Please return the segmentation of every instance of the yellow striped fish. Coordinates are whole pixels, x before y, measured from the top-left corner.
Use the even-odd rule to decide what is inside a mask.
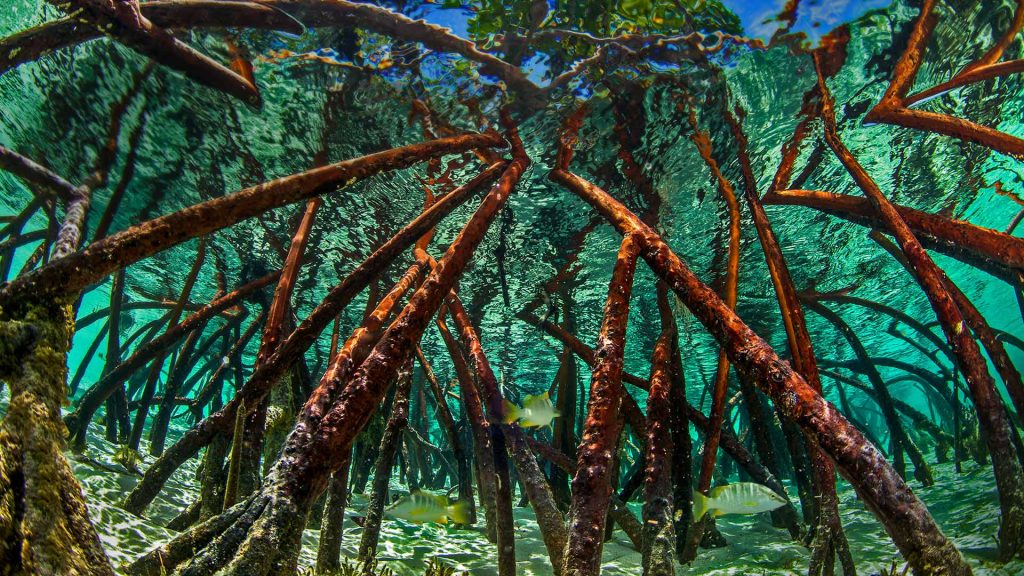
[[[712,490],[708,497],[695,490],[693,498],[694,520],[699,520],[706,514],[716,517],[728,514],[752,514],[771,511],[783,506],[787,503],[786,499],[767,487],[757,483],[743,482],[718,487]]]

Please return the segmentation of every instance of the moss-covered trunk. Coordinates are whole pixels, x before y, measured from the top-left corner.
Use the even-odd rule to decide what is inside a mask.
[[[18,311],[0,310],[0,378],[9,384],[11,398],[7,413],[0,427],[0,564],[2,573],[16,575],[54,574],[112,576],[113,571],[90,521],[81,489],[64,454],[66,432],[59,412],[66,396],[66,358],[74,328],[70,301],[53,301],[43,304],[26,305]]]

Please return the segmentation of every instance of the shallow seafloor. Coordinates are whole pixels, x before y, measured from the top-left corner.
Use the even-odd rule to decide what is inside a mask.
[[[94,522],[115,569],[177,534],[162,526],[192,502],[199,492],[195,471],[200,459],[190,459],[172,478],[150,508],[147,518],[141,519],[119,508],[117,503],[137,481],[137,476],[109,472],[122,467],[112,459],[116,446],[103,440],[102,430],[93,425],[87,463],[68,454],[84,489]],[[965,461],[959,476],[951,463],[934,465],[935,484],[927,489],[912,481],[915,492],[924,500],[935,519],[970,562],[976,576],[1016,576],[1024,573],[1024,559],[1002,565],[994,560],[999,513],[991,466]],[[717,525],[730,544],[725,548],[701,551],[696,561],[678,573],[715,576],[806,574],[808,551],[789,539],[785,530],[772,527],[766,514],[755,516],[727,516],[717,519]],[[461,530],[434,524],[417,525],[386,518],[382,525],[378,558],[398,575],[421,575],[427,562],[434,556],[461,571],[483,575],[495,575],[494,548],[479,529]],[[844,526],[861,576],[888,570],[894,559],[898,561],[900,574],[904,565],[890,539],[845,482],[838,482]],[[552,572],[531,508],[515,508],[516,548],[519,575],[546,575]],[[609,576],[640,574],[640,555],[619,529],[613,540],[604,545],[602,574]],[[354,557],[362,529],[349,518],[359,511],[348,511],[342,547],[343,556]],[[310,566],[315,558],[319,531],[306,529],[300,565]],[[639,517],[639,502],[630,503]],[[147,454],[143,468],[153,461]],[[145,444],[140,452],[148,454]]]

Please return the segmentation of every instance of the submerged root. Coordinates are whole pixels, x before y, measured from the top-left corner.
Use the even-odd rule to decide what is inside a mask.
[[[245,501],[180,535],[167,544],[151,551],[131,564],[125,571],[132,576],[163,576],[168,573],[180,576],[202,576],[212,574],[247,576],[287,575],[295,574],[302,533],[310,506],[299,502],[290,496],[281,483],[269,482],[261,489]]]
[[[809,565],[808,576],[832,576],[835,572],[835,561],[838,556],[843,576],[856,576],[856,571],[853,559],[845,533],[842,529],[838,515],[832,514],[825,514],[816,527],[810,545],[811,555]]]
[[[10,385],[11,400],[0,430],[0,574],[46,574],[112,576],[113,572],[89,518],[82,491],[63,453],[65,432],[60,416],[60,408],[66,393],[66,374],[65,359],[73,330],[70,305],[54,302],[48,305],[27,306],[22,319],[0,321],[0,341],[5,343],[0,351],[0,377]]]

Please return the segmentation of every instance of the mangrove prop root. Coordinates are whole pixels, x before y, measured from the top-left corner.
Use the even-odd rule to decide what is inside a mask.
[[[1017,411],[1018,420],[1024,417],[1024,382],[1005,349],[1001,340],[974,304],[948,276],[944,271],[940,269],[941,279],[967,323],[988,354],[998,372]],[[873,238],[885,249],[895,256],[899,249],[886,239],[875,236]],[[896,258],[909,272],[913,273],[905,258]],[[931,334],[930,330],[924,329],[927,333]],[[948,346],[943,347],[948,350]]]
[[[31,184],[37,185],[51,198],[56,198],[64,202],[70,202],[77,194],[77,188],[72,184],[47,168],[5,147],[0,146],[0,167]],[[31,190],[35,191],[36,187],[32,185]]]
[[[626,505],[613,492],[610,498],[609,517],[623,529],[627,536],[637,549],[641,549],[643,537],[641,524]],[[575,475],[576,469],[576,463],[565,454],[549,444],[537,440],[531,437],[526,437],[527,444],[534,453],[552,464],[568,475]]]
[[[300,34],[302,29],[296,29],[296,19],[311,27],[356,27],[412,42],[422,42],[428,49],[438,52],[458,54],[481,65],[481,72],[499,77],[521,100],[522,105],[528,108],[544,106],[547,91],[532,82],[522,69],[478,48],[475,43],[452,34],[448,29],[420,20],[414,20],[398,12],[370,4],[340,0],[325,2],[318,0],[262,0],[258,2],[223,2],[176,0],[169,2],[147,2],[137,5],[134,16],[143,21],[149,18],[163,26],[175,28],[200,27],[246,27],[281,30]],[[73,19],[40,26],[0,42],[0,74],[12,67],[35,59],[52,50],[71,46],[99,36],[101,32],[87,26],[81,31]],[[140,40],[146,43],[139,47],[128,44],[144,53],[154,43],[163,48],[159,29],[148,22],[141,33],[134,29],[124,30],[118,37],[126,42]],[[214,74],[210,65],[193,65],[188,54],[180,55],[176,53],[170,55],[175,61],[159,60],[168,65],[184,60],[188,72]],[[246,85],[230,84],[235,78],[225,77],[226,87],[213,86],[230,93],[229,88],[244,90]],[[220,78],[194,78],[207,84]],[[175,51],[190,50],[187,46],[177,45]],[[99,3],[104,0],[87,0],[91,3]]]
[[[810,297],[803,300],[806,306],[831,323],[843,335],[858,358],[865,367],[893,442],[894,450],[905,452],[914,464],[914,477],[925,486],[935,484],[930,469],[921,452],[907,433],[897,413],[892,397],[886,384],[881,375],[873,364],[866,349],[852,329],[839,315]]]
[[[1024,268],[1024,239],[962,221],[933,214],[894,204],[895,209],[924,247],[940,252],[985,271],[1013,284],[1020,269]],[[771,205],[792,205],[812,208],[867,227],[887,229],[867,198],[822,191],[802,190],[779,190],[766,193],[762,202]]]
[[[641,245],[641,254],[652,270],[663,279],[726,350],[731,361],[740,374],[754,382],[775,402],[784,415],[793,420],[833,461],[884,525],[903,555],[918,575],[969,575],[971,571],[959,552],[942,533],[923,504],[896,473],[878,450],[851,424],[784,361],[698,278],[653,230],[646,226],[628,209],[596,186],[562,168],[555,168],[550,176],[597,209],[621,233],[637,237]],[[562,141],[568,144],[572,140],[563,136]],[[564,157],[569,155],[563,146]]]
[[[412,382],[411,366],[406,366],[398,375],[391,415],[386,425],[381,441],[377,459],[374,465],[374,477],[371,496],[364,522],[358,553],[359,561],[367,562],[376,556],[381,524],[385,507],[388,503],[389,489],[391,474],[403,430],[407,427],[409,418],[409,395]]]
[[[129,439],[129,447],[135,450],[139,449],[145,423],[148,417],[149,409],[159,382],[164,362],[170,352],[167,346],[158,351],[150,365],[149,372],[142,392],[139,409],[137,409]],[[205,261],[207,237],[200,238],[196,256],[179,295],[177,305],[171,310],[165,335],[175,329],[178,323],[185,304],[190,298],[192,290]],[[88,420],[84,420],[84,427],[76,433],[76,447],[85,448]],[[195,331],[202,331],[207,321],[203,320],[195,326]],[[191,332],[186,343],[194,341]]]
[[[150,57],[156,61],[180,71],[193,80],[238,98],[252,105],[259,105],[260,98],[256,87],[243,77],[178,40],[168,32],[154,25],[141,12],[137,3],[112,0],[49,0],[56,6],[69,12],[72,18],[94,27],[140,53]]]
[[[1011,441],[1011,425],[979,347],[964,322],[964,318],[943,281],[943,274],[896,210],[838,135],[833,102],[822,68],[821,54],[816,52],[814,57],[822,96],[822,115],[826,142],[870,201],[873,207],[894,237],[914,271],[913,276],[927,296],[946,337],[958,360],[958,364],[969,387],[986,443],[991,454],[1002,514],[999,543],[1000,557],[1007,560],[1024,551],[1024,472]]]
[[[315,574],[329,574],[338,570],[341,564],[341,548],[343,533],[343,525],[348,496],[348,482],[351,465],[351,455],[349,454],[342,463],[340,467],[332,476],[327,489],[327,494],[320,531],[320,536],[315,567]]]
[[[976,143],[1018,158],[1024,155],[1024,140],[1004,132],[947,114],[909,108],[913,103],[942,94],[957,87],[1024,70],[1024,60],[999,62],[1003,52],[1024,25],[1024,8],[1018,6],[1012,25],[1004,37],[979,60],[971,64],[949,81],[908,96],[923,60],[924,49],[938,20],[934,12],[935,0],[923,0],[919,16],[909,36],[907,46],[894,68],[890,85],[876,106],[864,117],[867,122],[883,122],[933,132]]]
[[[126,359],[104,375],[93,387],[88,390],[79,402],[74,412],[66,416],[64,421],[73,436],[83,442],[90,420],[105,400],[137,370],[151,360],[161,355],[185,335],[203,325],[208,319],[230,307],[276,280],[278,274],[274,272],[244,285],[229,293],[211,302],[156,338],[139,347]]]
[[[460,397],[472,435],[477,474],[478,489],[481,505],[484,509],[485,533],[489,541],[497,543],[497,535],[495,500],[495,473],[489,426],[484,415],[483,404],[467,361],[457,341],[440,314],[435,322],[450,356],[459,387]]]
[[[742,126],[743,110],[737,106],[735,115],[726,111],[725,118],[736,142],[744,186],[744,197],[751,213],[772,281],[795,367],[813,389],[820,394],[822,389],[816,357],[804,314],[796,293],[796,289],[777,238],[757,193],[756,182],[748,151],[748,141]],[[806,444],[814,493],[814,536],[811,541],[812,556],[808,572],[810,576],[832,573],[833,557],[839,556],[845,576],[855,576],[855,567],[840,520],[836,490],[834,465],[821,452],[819,447]],[[791,141],[783,148],[783,157],[770,190],[775,190],[789,176],[799,143],[803,139],[812,116],[808,113],[798,126]],[[741,378],[741,388],[754,402],[747,406],[753,406],[752,422],[759,411],[756,393],[749,379]],[[770,440],[762,434],[754,440],[765,446],[764,452],[771,455]],[[794,453],[799,460],[794,463],[798,473],[803,462],[797,449]],[[804,108],[814,105],[815,100],[805,100]],[[793,438],[793,448],[798,448],[799,438]],[[814,95],[816,88],[812,88],[810,95]],[[794,526],[790,523],[791,534]]]
[[[671,328],[664,328],[656,343],[652,357],[651,384],[647,402],[648,435],[646,444],[643,519],[643,568],[645,576],[675,576],[675,547],[676,541],[673,516],[674,507],[672,486],[673,442],[671,431],[672,393],[671,356],[675,334]]]
[[[225,529],[217,540],[199,550],[189,562],[178,570],[181,576],[214,573],[255,576],[295,570],[302,529],[308,512],[347,452],[383,397],[390,380],[412,355],[416,343],[448,292],[452,288],[525,169],[529,162],[511,126],[509,130],[514,149],[514,159],[465,225],[436,267],[381,338],[323,417],[312,417],[320,424],[313,430],[302,425],[311,416],[306,413],[312,406],[308,403],[286,442],[280,458],[270,471],[261,489],[245,503],[246,516]],[[188,532],[146,555],[138,562],[148,562],[191,537]],[[247,512],[255,506],[262,508],[249,517]],[[233,537],[241,531],[245,537]]]
[[[503,398],[492,370],[475,331],[457,295],[450,292],[446,297],[446,309],[451,315],[461,335],[463,344],[472,360],[480,390],[484,394],[483,401],[487,407],[489,439],[493,465],[495,537],[498,548],[498,574],[503,575],[515,575],[515,538],[512,514],[512,490],[505,435],[500,425],[503,420]],[[538,513],[538,522],[548,517]]]
[[[728,428],[722,430],[721,447],[745,472],[758,482],[768,486],[788,500],[788,496],[779,480],[768,469],[761,465]],[[595,367],[597,360],[595,351],[559,326],[525,313],[519,313],[519,318],[541,329],[564,344],[589,366]],[[638,437],[646,437],[646,426],[643,415],[633,399],[628,394],[623,397],[622,409],[629,423]],[[706,434],[710,427],[709,418],[681,397],[679,407],[682,411],[681,417],[690,421],[701,432]],[[645,390],[649,389],[649,383],[640,377],[623,372],[622,381]],[[792,503],[786,505],[792,510]]]
[[[501,427],[501,437],[507,444],[507,448],[512,455],[519,475],[519,479],[534,510],[549,557],[556,574],[560,574],[562,557],[564,553],[567,536],[564,519],[555,502],[553,494],[528,445],[524,431],[516,425],[502,426],[504,419],[504,398],[476,331],[458,296],[453,292],[447,296],[447,308],[460,332],[465,347],[473,360],[482,391],[486,397],[490,427]],[[498,546],[502,547],[501,525],[499,521]],[[498,450],[498,441],[493,441],[493,449]],[[514,546],[511,555],[514,573]],[[492,440],[496,440],[492,431]]]
[[[125,509],[135,514],[141,514],[156,496],[172,473],[186,460],[198,452],[217,433],[230,433],[239,404],[247,399],[253,401],[262,398],[296,361],[312,344],[329,323],[403,251],[413,245],[415,241],[445,216],[490,182],[504,166],[503,162],[491,166],[469,182],[446,195],[398,232],[351,272],[342,282],[333,288],[323,300],[280,346],[268,361],[258,367],[232,400],[220,410],[201,421],[187,432],[150,467],[124,502]]]
[[[712,146],[708,134],[701,131],[697,123],[695,112],[691,107],[689,121],[694,132],[691,138],[697,147],[700,155],[716,180],[720,194],[726,202],[729,216],[729,230],[728,253],[723,300],[730,308],[735,309],[737,300],[741,232],[739,207],[732,184],[724,176],[712,155]],[[725,352],[720,350],[712,390],[712,402],[709,416],[710,427],[705,435],[700,471],[696,489],[706,495],[710,491],[726,409],[726,395],[728,386],[729,362]],[[705,525],[714,522],[709,518],[700,519],[688,536],[689,541],[683,552],[681,561],[688,562],[695,558],[697,546],[705,532]]]
[[[619,406],[625,393],[621,380],[626,328],[634,273],[640,245],[631,235],[626,235],[621,245],[609,287],[596,355],[598,359],[592,374],[587,416],[577,454],[576,473],[572,481],[572,501],[569,517],[569,530],[563,569],[564,576],[590,575],[599,573],[604,537],[605,520],[611,495],[610,470],[614,452],[621,429]]]
[[[88,516],[83,493],[64,455],[64,430],[59,411],[66,394],[66,357],[74,328],[71,303],[53,301],[49,306],[37,305],[31,307],[23,318],[0,321],[0,378],[10,386],[10,400],[6,415],[0,426],[0,563],[7,574],[79,574],[93,576],[113,576],[113,571]],[[9,347],[19,341],[25,345]]]
[[[430,364],[425,357],[421,349],[417,345],[416,354],[437,406],[436,417],[441,429],[445,434],[452,452],[452,458],[456,461],[459,486],[458,498],[469,512],[470,525],[476,522],[476,513],[472,490],[472,480],[471,461],[456,427],[455,421],[449,408],[443,391]]]
[[[284,334],[285,324],[291,305],[291,296],[300,271],[304,252],[318,210],[323,200],[317,197],[309,200],[289,246],[268,313],[256,359],[257,366],[268,359],[280,344]],[[269,395],[254,404],[250,412],[242,416],[246,421],[243,431],[240,458],[239,488],[237,497],[245,497],[257,488],[261,477],[259,468],[265,433],[268,407],[272,399]],[[274,394],[287,390],[287,386],[278,385],[274,387]]]
[[[47,265],[12,282],[0,285],[0,308],[8,310],[20,303],[57,294],[75,294],[116,270],[183,242],[229,226],[272,209],[326,193],[384,171],[404,168],[435,156],[458,153],[475,148],[499,146],[503,140],[497,133],[459,135],[401,147],[375,153],[270,181],[244,190],[213,199],[137,225],[93,243],[84,249]]]
[[[164,28],[244,27],[257,29],[262,28],[278,30],[294,34],[302,34],[302,28],[295,20],[280,11],[251,2],[228,0],[173,0],[140,2],[139,7],[142,15],[155,25]],[[48,53],[95,39],[103,36],[103,32],[95,26],[70,18],[65,18],[44,23],[0,40],[0,75],[19,65],[36,60]]]

